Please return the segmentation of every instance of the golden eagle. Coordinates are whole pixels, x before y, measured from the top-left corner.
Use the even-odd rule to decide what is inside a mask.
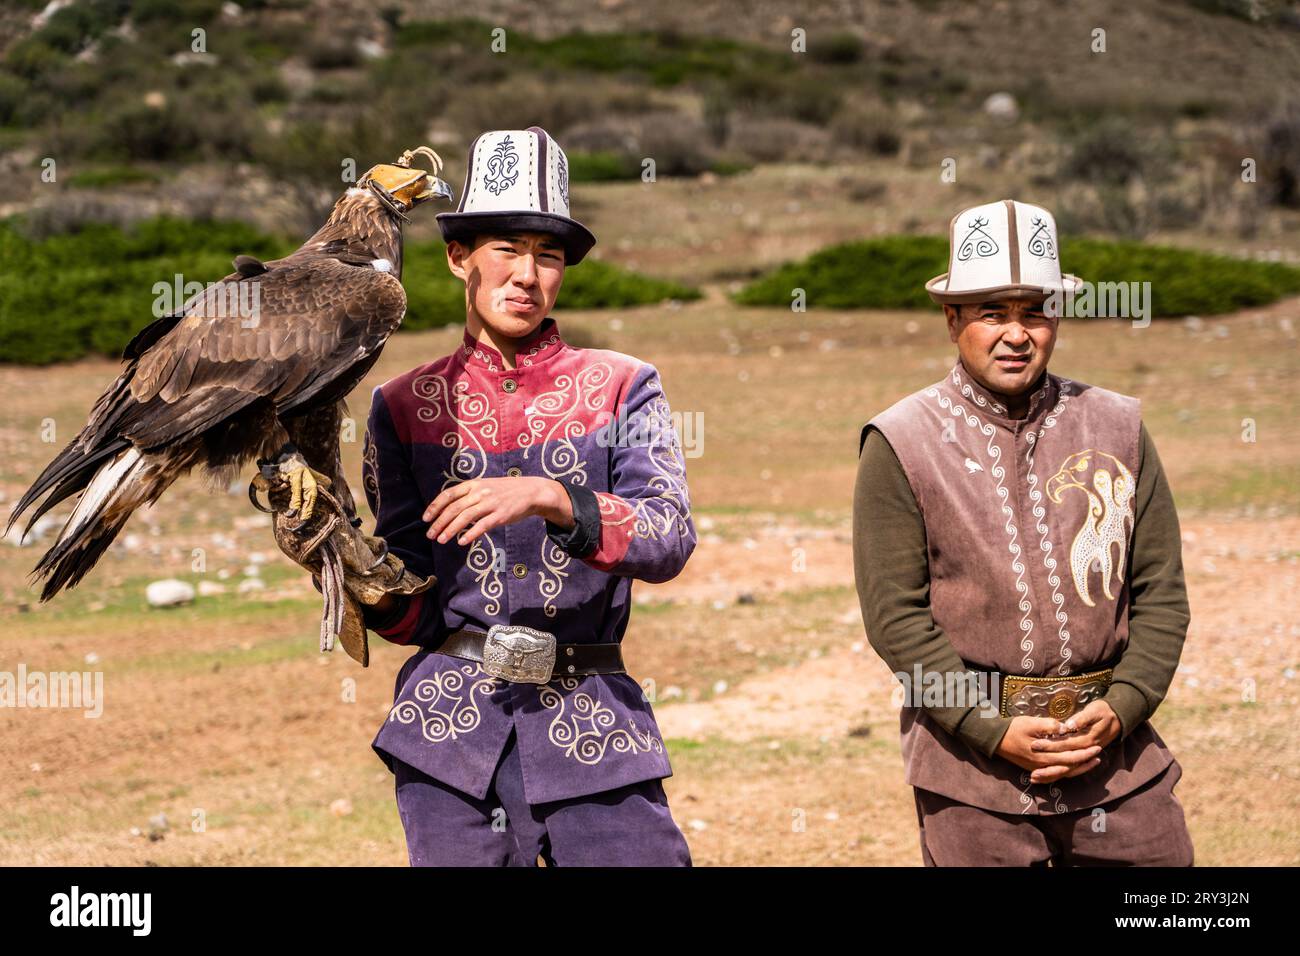
[[[5,533],[44,494],[23,533],[47,510],[77,492],[82,494],[56,540],[32,571],[32,579],[45,578],[41,602],[74,585],[93,567],[138,506],[155,502],[170,485],[197,465],[215,485],[227,486],[252,458],[278,461],[293,490],[289,513],[307,523],[325,478],[355,527],[355,502],[345,482],[339,453],[340,427],[347,408],[343,400],[370,369],[405,315],[406,297],[400,281],[404,214],[427,200],[452,197],[450,186],[436,176],[443,163],[429,147],[420,147],[390,164],[375,165],[339,199],[326,223],[300,248],[285,258],[263,262],[244,255],[234,259],[235,272],[190,298],[180,309],[153,322],[133,337],[122,354],[127,367],[98,399],[84,427],[23,495],[9,518]],[[432,173],[411,165],[421,153],[431,159]],[[230,302],[252,306],[231,311]]]

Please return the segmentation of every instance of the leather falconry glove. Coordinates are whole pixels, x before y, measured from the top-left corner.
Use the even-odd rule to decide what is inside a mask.
[[[385,594],[414,595],[435,585],[436,577],[421,578],[406,569],[401,559],[389,552],[384,539],[367,534],[352,524],[335,496],[329,491],[330,479],[315,471],[317,501],[310,518],[305,523],[291,507],[292,488],[289,475],[308,466],[297,449],[284,451],[276,460],[258,459],[260,471],[250,484],[249,495],[255,507],[272,515],[273,534],[281,552],[313,575],[313,583],[324,596],[320,632],[322,653],[331,651],[337,637],[350,657],[367,667],[369,659],[368,637],[360,605],[376,605]],[[255,492],[265,491],[270,507],[262,506]]]

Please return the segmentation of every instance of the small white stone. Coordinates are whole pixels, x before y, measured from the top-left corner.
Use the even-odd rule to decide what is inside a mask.
[[[999,121],[1010,123],[1015,122],[1019,116],[1019,109],[1018,104],[1014,96],[1007,92],[996,92],[986,98],[983,105],[984,112],[992,118]]]
[[[153,607],[166,607],[177,606],[193,602],[195,595],[195,588],[186,582],[176,579],[165,579],[152,582],[146,587],[146,599],[148,604]]]

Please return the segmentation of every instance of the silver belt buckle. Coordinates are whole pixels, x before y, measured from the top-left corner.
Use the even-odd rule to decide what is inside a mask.
[[[519,625],[492,625],[484,640],[482,668],[487,673],[511,682],[544,684],[552,679],[556,655],[556,638],[550,633]]]

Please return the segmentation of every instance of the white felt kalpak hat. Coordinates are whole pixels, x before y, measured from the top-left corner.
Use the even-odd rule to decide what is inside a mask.
[[[596,242],[595,236],[586,227],[569,216],[569,185],[567,157],[556,141],[540,126],[521,130],[498,130],[482,133],[470,146],[465,181],[457,211],[436,216],[444,241],[467,240],[486,231],[510,230],[552,233],[560,238],[566,249],[566,266],[578,264]]]
[[[1050,212],[1038,206],[1009,199],[968,208],[957,214],[950,223],[950,250],[949,271],[926,282],[926,290],[935,301],[944,304],[976,303],[999,298],[1029,298],[1049,295],[1054,292],[1073,293],[1082,286],[1078,276],[1061,273],[1056,223]]]

